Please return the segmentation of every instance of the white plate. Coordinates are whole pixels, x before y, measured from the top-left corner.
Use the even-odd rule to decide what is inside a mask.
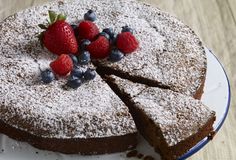
[[[208,66],[205,86],[202,101],[213,110],[216,111],[216,122],[214,123],[214,127],[215,131],[218,131],[222,125],[227,115],[228,110],[230,102],[230,88],[227,76],[222,66],[215,56],[206,48]],[[127,160],[125,159],[131,160],[138,159],[136,158],[126,158],[126,153],[121,153],[105,155],[95,156],[68,155],[52,152],[40,150],[33,147],[26,143],[13,140],[4,135],[0,134],[0,160]],[[160,160],[160,156],[153,150],[141,136],[139,136],[139,144],[137,148],[139,152],[153,157],[158,160]],[[209,141],[206,137],[184,155],[180,159],[184,159],[195,153],[203,147]]]

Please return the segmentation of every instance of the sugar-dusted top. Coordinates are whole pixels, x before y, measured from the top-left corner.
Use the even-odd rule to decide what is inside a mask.
[[[137,107],[143,111],[161,130],[166,141],[169,146],[173,146],[191,136],[192,135],[197,133],[201,127],[205,125],[209,119],[215,116],[215,112],[211,110],[200,101],[193,98],[170,90],[157,88],[158,87],[150,87],[140,84],[134,83],[128,80],[122,79],[112,75],[113,83],[117,84],[120,90],[127,94],[131,97],[130,100],[135,103],[134,107]]]
[[[42,49],[36,37],[40,30],[37,24],[45,22],[48,16],[47,13],[49,9],[59,12],[65,12],[68,16],[69,22],[76,23],[78,17],[82,17],[88,8],[93,8],[99,11],[99,23],[105,25],[106,16],[102,17],[108,10],[116,10],[115,3],[111,9],[106,8],[109,1],[95,1],[85,0],[87,1],[54,2],[20,12],[4,20],[0,25],[0,115],[0,119],[10,125],[17,128],[42,137],[57,138],[97,138],[123,135],[136,132],[136,128],[132,118],[129,113],[127,108],[123,102],[116,96],[106,83],[97,75],[95,79],[83,85],[76,90],[64,90],[62,86],[67,82],[64,78],[53,82],[46,86],[39,81],[40,70],[49,67],[49,63],[56,57],[44,49]]]
[[[127,24],[134,29],[134,33],[140,43],[140,48],[135,52],[127,56],[121,61],[117,63],[112,63],[103,59],[101,66],[104,67],[108,67],[114,70],[124,72],[126,76],[139,77],[150,80],[156,84],[167,86],[173,90],[188,95],[194,96],[205,79],[204,79],[206,72],[206,58],[203,46],[200,40],[190,28],[174,17],[169,15],[168,13],[163,12],[156,8],[140,3],[136,3],[132,0],[128,1],[121,1],[113,12],[119,12],[113,18],[112,20],[107,20],[108,23],[113,24],[117,30],[123,25]]]

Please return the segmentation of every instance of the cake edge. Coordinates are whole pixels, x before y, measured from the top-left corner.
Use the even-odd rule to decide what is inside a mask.
[[[120,152],[132,149],[136,147],[137,143],[137,133],[132,133],[120,136],[116,136],[99,138],[85,138],[87,139],[81,138],[64,139],[48,138],[44,138],[37,136],[31,134],[25,131],[17,129],[7,124],[0,120],[0,133],[1,133],[9,137],[19,141],[27,142],[33,146],[40,149],[45,150],[63,153],[68,154],[75,154],[77,153],[81,155],[96,155],[110,153]]]

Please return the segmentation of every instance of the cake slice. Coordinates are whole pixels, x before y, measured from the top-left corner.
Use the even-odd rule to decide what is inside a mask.
[[[131,81],[119,78],[115,76],[111,76],[106,79],[110,85],[124,101],[129,108],[139,131],[143,136],[161,155],[163,159],[171,160],[176,159],[185,153],[205,137],[209,136],[213,130],[213,124],[215,120],[215,112],[211,110],[200,101],[188,96],[165,89],[161,89],[156,87],[149,87],[145,85],[131,82]]]

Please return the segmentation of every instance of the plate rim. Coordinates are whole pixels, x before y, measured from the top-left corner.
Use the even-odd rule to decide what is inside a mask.
[[[225,69],[224,69],[223,65],[219,60],[215,54],[214,54],[212,50],[206,47],[204,48],[207,50],[213,55],[220,65],[223,71],[227,81],[228,91],[228,97],[226,109],[224,113],[223,117],[219,123],[215,125],[217,126],[215,128],[214,130],[216,135],[218,131],[219,131],[223,124],[228,114],[229,108],[230,108],[231,98],[231,93],[230,82]],[[197,144],[186,153],[179,158],[179,160],[183,160],[190,157],[191,156],[197,152],[204,147],[207,143],[211,141],[211,139],[207,137],[206,137]]]

